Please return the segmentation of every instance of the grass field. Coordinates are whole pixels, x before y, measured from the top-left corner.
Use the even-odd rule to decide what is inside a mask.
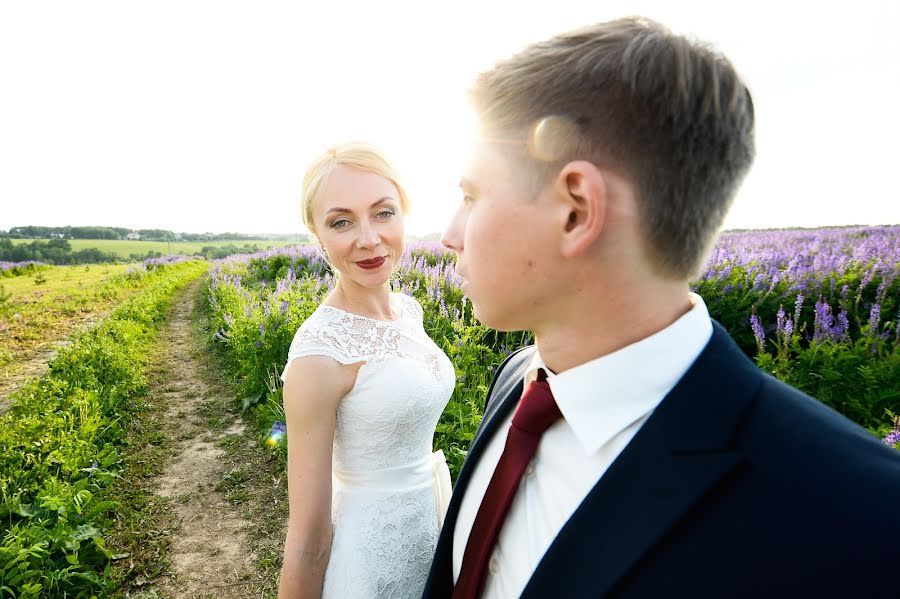
[[[296,245],[295,241],[218,241],[176,242],[133,240],[105,240],[73,239],[67,241],[71,244],[72,250],[76,251],[88,248],[96,248],[105,252],[112,252],[123,258],[128,258],[130,254],[138,254],[145,255],[150,251],[159,252],[163,255],[193,255],[208,246],[221,247],[227,245],[242,246],[246,244],[254,245],[261,250],[273,247]],[[19,239],[13,239],[13,244],[30,243],[34,241],[47,241],[49,240]]]
[[[9,295],[0,305],[0,380],[14,373],[17,365],[22,365],[35,353],[70,335],[74,330],[104,314],[140,288],[139,284],[131,285],[117,284],[115,279],[133,265],[121,264],[102,264],[82,266],[57,266],[32,274],[0,279],[4,292]]]

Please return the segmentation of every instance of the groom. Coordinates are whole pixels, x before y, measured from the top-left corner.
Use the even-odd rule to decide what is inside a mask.
[[[458,254],[457,270],[480,321],[498,330],[533,330],[537,343],[514,354],[499,368],[489,392],[484,417],[457,482],[424,597],[860,597],[900,593],[900,455],[822,404],[759,371],[708,313],[702,298],[690,292],[688,284],[702,266],[735,193],[754,158],[754,113],[750,94],[726,57],[642,19],[623,19],[568,33],[529,47],[480,76],[471,95],[483,132],[461,184],[464,198],[442,242]]]

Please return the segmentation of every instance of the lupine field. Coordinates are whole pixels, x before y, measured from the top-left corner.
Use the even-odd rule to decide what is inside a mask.
[[[116,307],[91,329],[77,336],[50,363],[49,373],[28,382],[11,396],[7,413],[0,415],[0,598],[122,596],[124,591],[173,575],[163,556],[141,557],[141,546],[162,547],[167,533],[149,527],[142,519],[149,504],[124,481],[128,463],[151,467],[140,458],[152,447],[168,442],[162,433],[147,428],[145,437],[134,436],[133,424],[152,410],[146,371],[148,346],[167,317],[173,294],[210,270],[195,335],[207,331],[209,344],[217,349],[214,366],[232,380],[225,398],[236,397],[247,420],[256,427],[255,439],[272,448],[258,447],[282,493],[286,433],[279,376],[296,329],[333,288],[335,280],[315,247],[299,246],[228,258],[213,264],[180,256],[151,260],[113,272],[75,292],[69,277],[76,272],[87,282],[99,267],[49,267],[39,264],[0,264],[0,321],[6,334],[41,325],[29,312],[51,304],[81,310],[111,300]],[[863,426],[889,446],[900,447],[900,226],[734,233],[723,235],[693,289],[703,296],[711,312],[760,368],[803,390]],[[415,296],[425,310],[425,329],[450,358],[457,373],[457,386],[436,430],[435,447],[443,449],[455,479],[479,423],[492,372],[514,349],[533,341],[528,332],[498,333],[479,324],[459,287],[454,255],[435,243],[410,243],[392,283],[395,290]],[[269,579],[280,558],[271,554],[258,562],[256,576]],[[235,470],[224,477],[238,486],[247,478]]]
[[[894,415],[900,413],[900,226],[732,233],[722,236],[694,288],[705,300],[713,318],[721,323],[760,367],[826,403],[891,444],[899,439]],[[295,331],[332,288],[335,280],[315,248],[301,247],[278,249],[222,261],[213,269],[208,291],[211,329],[243,393],[243,408],[255,410],[262,435],[283,453],[283,412],[278,378]],[[455,478],[480,419],[492,372],[511,351],[533,340],[527,332],[497,333],[474,320],[471,306],[459,290],[453,255],[435,242],[409,245],[392,287],[415,297],[424,305],[426,331],[448,355],[456,368],[457,386],[437,428],[435,446],[444,450]]]

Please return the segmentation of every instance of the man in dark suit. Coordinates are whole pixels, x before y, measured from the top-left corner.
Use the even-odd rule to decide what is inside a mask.
[[[458,254],[457,270],[479,320],[495,329],[535,331],[536,345],[515,353],[499,368],[488,396],[484,418],[458,479],[424,597],[715,597],[900,595],[900,456],[843,417],[759,370],[710,317],[702,300],[687,285],[699,270],[754,155],[754,113],[750,94],[726,57],[643,19],[623,19],[564,34],[528,48],[480,76],[471,94],[482,130],[461,185],[465,197],[442,241]]]

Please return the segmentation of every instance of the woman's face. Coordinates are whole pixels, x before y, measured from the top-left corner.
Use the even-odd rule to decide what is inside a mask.
[[[404,227],[399,191],[391,181],[377,174],[339,165],[331,174],[322,189],[313,211],[316,230],[330,262],[342,277],[362,286],[372,288],[383,286],[389,281],[391,272],[403,253]]]

